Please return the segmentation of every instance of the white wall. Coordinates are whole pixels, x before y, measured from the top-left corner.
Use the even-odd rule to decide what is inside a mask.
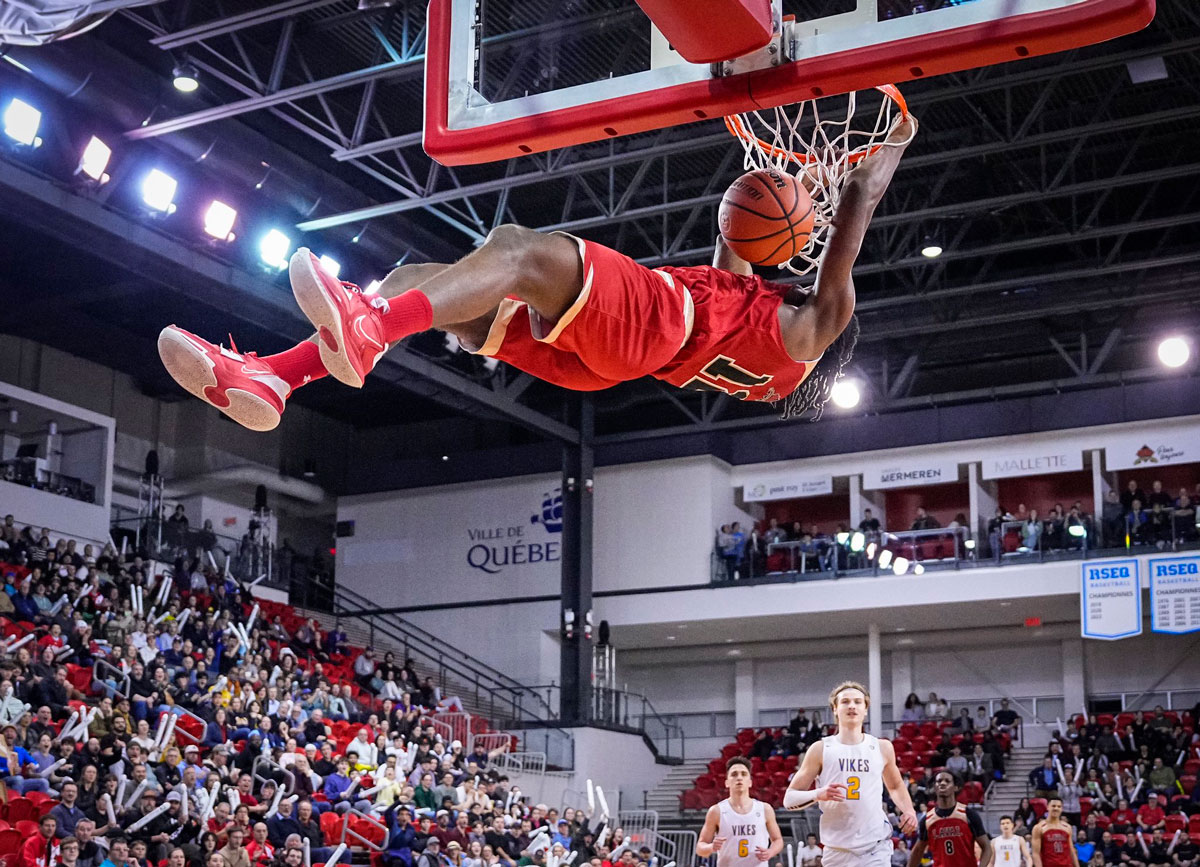
[[[65,536],[93,542],[102,542],[108,539],[109,513],[106,507],[61,496],[0,480],[0,507],[4,512],[13,514],[19,527],[29,523],[39,529],[44,527],[50,530],[52,540]]]

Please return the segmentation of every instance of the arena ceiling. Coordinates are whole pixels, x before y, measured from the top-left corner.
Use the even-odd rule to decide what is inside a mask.
[[[875,414],[1101,387],[1163,378],[1153,347],[1166,331],[1194,330],[1200,316],[1200,161],[1200,13],[1189,0],[1159,0],[1158,18],[1148,30],[1099,47],[906,84],[904,90],[923,127],[877,215],[855,274],[863,336],[853,368],[868,386],[862,411]],[[395,261],[442,261],[464,254],[500,222],[565,229],[613,246],[649,265],[698,263],[710,259],[719,196],[741,169],[741,151],[719,122],[707,122],[495,164],[452,169],[433,164],[421,151],[424,2],[404,0],[360,12],[354,0],[286,0],[269,5],[241,0],[206,3],[171,0],[116,16],[93,33],[44,48],[12,51],[70,106],[110,117],[130,147],[186,157],[256,206],[311,229],[303,242],[339,253],[350,277],[380,276]],[[88,236],[103,220],[121,218],[119,202],[105,202],[109,215],[28,218],[5,176],[3,293],[35,292],[39,299],[0,310],[0,328],[43,340],[136,374],[151,394],[179,394],[156,363],[152,337],[172,320],[215,340],[231,329],[240,345],[271,352],[305,332],[280,280],[253,275],[221,285],[217,270],[199,279],[152,244],[116,256]],[[571,437],[567,394],[502,366],[494,371],[424,335],[400,349],[377,382],[357,396],[321,382],[295,399],[362,427],[475,416],[490,420],[480,447]],[[648,49],[647,23],[632,0],[488,0],[493,94],[544,89],[635,65]],[[772,410],[667,389],[647,379],[595,395],[596,434],[612,439],[776,424]],[[170,69],[181,60],[197,65],[203,87],[187,99],[170,91]],[[33,316],[48,296],[60,312],[51,327]],[[56,264],[53,278],[23,251],[42,249]],[[829,3],[785,2],[786,11],[808,16]],[[180,249],[211,259],[230,256],[186,241]],[[946,249],[937,260],[919,255],[928,236]],[[0,84],[22,76],[0,63]],[[108,237],[130,236],[113,222]]]

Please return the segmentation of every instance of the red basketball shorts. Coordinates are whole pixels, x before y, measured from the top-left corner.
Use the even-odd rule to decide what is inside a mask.
[[[653,373],[671,361],[690,337],[695,312],[690,292],[667,273],[646,268],[612,249],[567,235],[578,244],[583,266],[583,286],[575,301],[556,322],[545,320],[524,302],[510,297],[502,302],[479,354],[496,358],[541,379],[571,390],[598,390]]]

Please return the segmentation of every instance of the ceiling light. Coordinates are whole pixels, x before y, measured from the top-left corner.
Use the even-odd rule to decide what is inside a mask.
[[[109,179],[106,170],[111,157],[112,151],[108,145],[97,137],[93,136],[84,150],[77,171],[102,184],[106,183]]]
[[[940,257],[944,251],[943,248],[935,243],[927,242],[921,251],[921,255],[927,258],[932,259]]]
[[[727,651],[727,656],[739,656],[742,654],[742,650],[735,648]]]
[[[287,266],[292,247],[292,241],[288,236],[278,229],[271,229],[263,238],[260,243],[260,258],[265,265],[281,270]]]
[[[214,200],[205,215],[204,230],[209,235],[222,241],[233,241],[235,237],[232,229],[237,217],[237,211],[230,206],[218,200]]]
[[[199,88],[198,71],[194,65],[188,62],[184,62],[176,66],[173,71],[173,84],[176,90],[180,92],[189,94],[195,92]]]
[[[174,178],[158,169],[154,169],[145,178],[142,185],[142,198],[144,203],[152,209],[167,214],[173,213],[177,209],[173,201],[179,184]]]
[[[341,266],[338,261],[327,255],[322,255],[319,259],[319,263],[322,269],[333,278],[336,279],[340,273]]]
[[[1187,341],[1183,338],[1178,336],[1172,336],[1161,341],[1158,347],[1158,356],[1161,363],[1170,368],[1177,368],[1186,364],[1190,356],[1190,348]]]
[[[6,135],[19,144],[31,147],[38,147],[41,143],[41,139],[37,135],[40,125],[42,114],[38,109],[20,99],[14,98],[8,106],[3,115],[3,127]]]
[[[851,409],[857,406],[862,398],[859,385],[854,379],[842,379],[833,386],[831,397],[835,405],[843,409]]]
[[[672,641],[676,640],[676,636],[672,635],[665,636],[667,640]]]

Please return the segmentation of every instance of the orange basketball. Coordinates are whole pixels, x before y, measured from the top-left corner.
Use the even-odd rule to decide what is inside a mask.
[[[732,251],[752,265],[778,265],[799,254],[807,243],[815,222],[815,206],[807,190],[793,175],[769,169],[748,172],[733,182],[724,195],[718,213],[718,223],[721,234]]]

